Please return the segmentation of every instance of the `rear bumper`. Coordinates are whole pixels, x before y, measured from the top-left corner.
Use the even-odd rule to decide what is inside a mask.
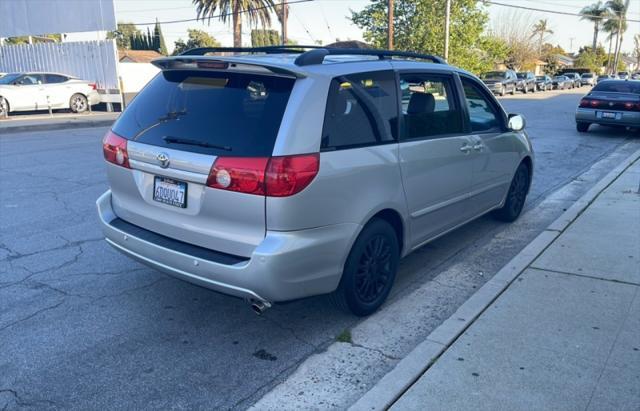
[[[612,112],[620,115],[620,119],[610,119],[598,117],[597,113],[603,111],[589,108],[577,108],[575,117],[577,122],[581,122],[605,125],[615,125],[631,127],[640,127],[640,112],[618,111],[613,111],[603,110],[605,111]]]
[[[97,201],[99,218],[107,242],[122,253],[146,265],[173,276],[219,292],[246,299],[267,302],[279,302],[332,292],[338,285],[347,254],[360,229],[358,224],[340,224],[305,230],[285,232],[268,232],[249,259],[245,259],[223,263],[211,259],[201,253],[190,254],[186,251],[140,235],[133,235],[111,223],[118,220],[111,206],[111,192],[107,191]]]
[[[93,92],[88,93],[87,98],[89,102],[90,105],[96,105],[100,103],[101,102],[101,98],[98,92],[97,91],[93,91]]]

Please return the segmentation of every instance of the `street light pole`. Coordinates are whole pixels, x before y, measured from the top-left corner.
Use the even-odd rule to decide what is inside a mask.
[[[282,45],[286,45],[287,41],[287,24],[288,12],[287,7],[289,7],[285,4],[285,0],[281,0],[281,13],[282,35]]]
[[[393,42],[394,38],[394,0],[388,0],[388,32],[387,47],[389,50],[393,50],[394,46]]]
[[[450,22],[451,0],[447,0],[446,2],[445,19],[445,28],[444,51],[444,59],[448,61],[449,49],[449,42]]]

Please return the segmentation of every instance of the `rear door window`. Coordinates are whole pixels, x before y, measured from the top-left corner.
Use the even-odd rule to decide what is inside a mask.
[[[178,70],[161,72],[136,97],[114,125],[113,131],[125,138],[142,143],[205,154],[250,157],[262,157],[271,155],[295,79],[275,76],[241,73]]]
[[[354,148],[391,142],[397,140],[397,114],[398,106],[395,76],[393,71],[380,71],[353,75],[341,76],[332,80],[330,86],[321,143],[321,149],[327,151],[332,150]]]
[[[68,78],[64,76],[55,74],[47,74],[45,75],[46,83],[49,84],[54,84],[67,82]]]

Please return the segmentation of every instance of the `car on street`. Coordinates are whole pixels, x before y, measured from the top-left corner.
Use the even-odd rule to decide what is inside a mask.
[[[517,90],[522,92],[525,94],[529,92],[536,92],[536,78],[532,72],[518,72],[517,75],[518,83]]]
[[[540,76],[536,76],[536,84],[537,90],[542,91],[552,90],[553,88],[553,83],[551,78],[547,75],[542,75]]]
[[[603,81],[610,80],[618,79],[616,75],[611,75],[606,74],[598,76],[596,83],[597,84]]]
[[[534,169],[533,153],[522,115],[507,114],[489,89],[478,78],[434,56],[383,50],[275,47],[244,50],[242,55],[204,55],[212,49],[195,49],[178,56],[153,61],[162,70],[129,104],[102,141],[110,189],[97,200],[99,219],[108,243],[129,257],[174,276],[248,301],[258,314],[275,303],[328,293],[337,306],[358,316],[370,315],[385,301],[393,285],[400,258],[452,230],[489,212],[502,221],[515,221],[523,209]]]
[[[560,76],[555,76],[552,80],[553,88],[559,90],[569,89],[573,88],[573,80],[566,76],[562,75]]]
[[[87,111],[90,105],[94,105],[100,103],[100,97],[94,83],[59,73],[29,72],[9,73],[0,78],[0,118],[13,112],[55,109],[69,109],[73,112],[80,113]]]
[[[584,86],[589,86],[593,87],[596,84],[597,80],[597,76],[593,73],[585,73],[581,75],[581,84]]]
[[[6,75],[7,73],[0,72],[0,78]]]
[[[636,72],[632,74],[631,77],[632,80],[640,80],[640,72]]]
[[[489,89],[495,94],[503,96],[508,93],[515,94],[518,80],[515,72],[511,70],[507,70],[503,71],[492,71],[481,74],[480,78]]]
[[[629,79],[629,72],[625,71],[619,71],[617,74],[618,78],[622,80],[625,80]]]
[[[582,98],[576,112],[576,127],[579,132],[587,132],[591,124],[597,124],[609,126],[620,126],[625,127],[640,128],[640,81],[634,80],[607,80],[596,85],[586,96]]]
[[[572,72],[573,73],[565,73],[563,74],[564,76],[569,78],[572,82],[571,88],[581,87],[582,86],[580,74]]]

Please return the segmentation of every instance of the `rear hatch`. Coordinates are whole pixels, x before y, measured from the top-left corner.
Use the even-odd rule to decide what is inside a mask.
[[[295,79],[291,77],[227,71],[226,70],[164,70],[148,84],[121,115],[105,139],[105,156],[109,162],[109,149],[113,154],[108,169],[114,212],[123,220],[159,234],[185,242],[230,254],[248,257],[265,236],[265,196],[261,186],[265,174],[256,167],[271,157],[280,126]],[[214,162],[218,168],[217,174],[211,174]]]

